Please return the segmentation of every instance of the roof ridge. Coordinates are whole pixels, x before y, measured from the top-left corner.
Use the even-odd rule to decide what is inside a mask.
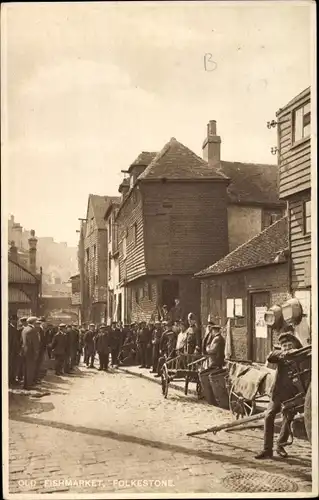
[[[272,228],[280,222],[281,222],[285,219],[287,220],[288,216],[286,215],[280,219],[276,221],[272,224],[264,229],[248,240],[240,245],[220,259],[214,263],[210,266],[209,266],[198,273],[195,275],[199,275],[206,272],[207,271],[218,262],[222,262],[225,259],[237,253],[240,249],[246,245],[247,245],[259,237],[266,232],[271,228]]]
[[[221,164],[225,163],[240,164],[238,165],[249,166],[253,166],[251,165],[258,166],[274,167],[278,168],[278,164],[274,163],[275,164],[266,163],[246,162],[237,161],[233,160],[221,160]]]

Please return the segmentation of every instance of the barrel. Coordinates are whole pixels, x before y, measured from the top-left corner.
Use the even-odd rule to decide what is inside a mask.
[[[209,379],[209,374],[212,373],[212,369],[208,368],[199,372],[199,378],[201,385],[203,394],[206,401],[211,405],[216,405],[216,401],[214,395]]]
[[[217,406],[224,409],[229,409],[229,398],[226,383],[225,377],[227,376],[227,371],[225,367],[221,369],[213,372],[208,375],[209,380],[214,396]]]

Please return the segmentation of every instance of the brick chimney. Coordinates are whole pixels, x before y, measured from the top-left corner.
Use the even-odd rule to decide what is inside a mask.
[[[31,236],[28,240],[29,244],[29,267],[30,271],[34,274],[36,274],[36,258],[37,244],[38,240],[35,236],[35,232],[36,231],[32,230],[30,232]]]
[[[129,178],[124,178],[121,184],[120,185],[118,190],[121,194],[122,201],[124,199],[130,188],[130,182]]]
[[[203,150],[203,159],[208,162],[212,166],[216,166],[216,167],[220,166],[220,150],[221,138],[217,134],[217,126],[215,120],[210,120],[207,126],[207,136],[204,141],[202,148]]]
[[[17,262],[18,262],[18,250],[16,246],[14,241],[11,241],[11,245],[9,251],[9,256],[12,261]]]

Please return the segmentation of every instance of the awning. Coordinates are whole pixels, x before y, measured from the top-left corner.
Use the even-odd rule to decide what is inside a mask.
[[[9,303],[17,303],[30,304],[31,302],[30,298],[26,295],[24,291],[20,290],[21,289],[13,288],[9,287]]]

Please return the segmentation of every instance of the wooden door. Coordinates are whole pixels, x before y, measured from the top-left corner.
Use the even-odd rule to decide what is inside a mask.
[[[270,307],[270,296],[269,292],[257,292],[250,295],[250,312],[251,322],[250,345],[251,358],[253,362],[265,363],[268,355],[271,350],[271,332],[269,327],[264,322],[263,318],[265,310]]]
[[[175,298],[179,298],[179,284],[178,280],[164,279],[162,282],[162,305],[167,305],[169,311],[174,305],[175,303]]]

